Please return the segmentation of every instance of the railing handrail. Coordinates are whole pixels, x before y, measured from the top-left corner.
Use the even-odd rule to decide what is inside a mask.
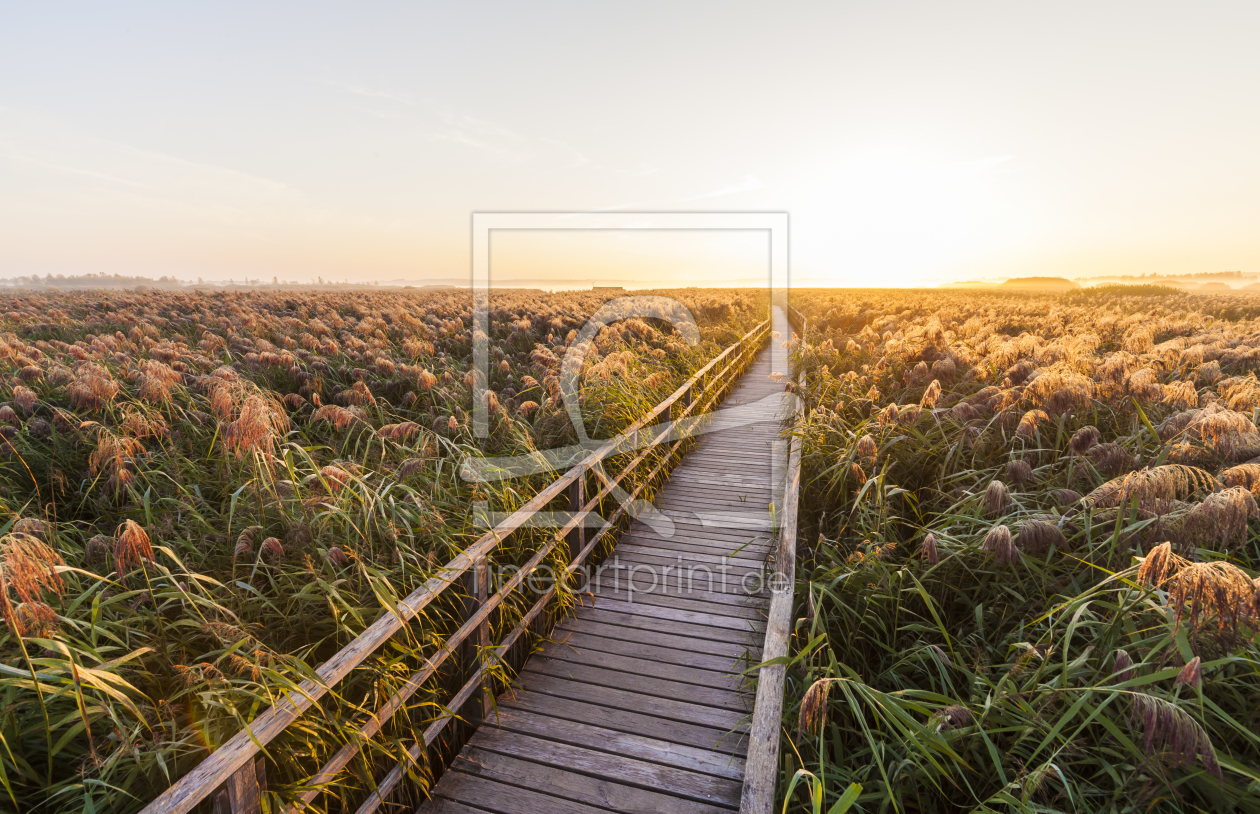
[[[790,638],[792,633],[798,510],[800,494],[801,424],[804,414],[805,376],[803,370],[799,377],[789,458],[784,487],[783,513],[770,583],[772,591],[761,658],[764,665],[759,669],[741,796],[740,814],[771,814],[775,803],[783,700],[786,666],[782,661],[789,653]],[[803,338],[805,324],[800,314],[795,312],[801,321]]]
[[[513,532],[610,454],[619,454],[620,438],[645,428],[683,398],[721,362],[739,350],[739,359],[731,359],[715,381],[707,382],[702,390],[714,388],[747,355],[748,345],[760,342],[761,334],[768,332],[771,321],[767,318],[715,356],[670,395],[616,437],[609,439],[460,553],[429,579],[316,669],[317,680],[307,680],[262,713],[151,802],[139,814],[185,814],[253,761],[260,751],[325,694]],[[598,503],[670,433],[666,428],[613,480],[580,509],[532,559],[530,568],[522,568],[510,582],[450,637],[395,697],[399,706],[388,710],[390,715],[431,675],[475,624],[481,624],[502,597],[528,576],[537,562],[598,507]],[[566,574],[571,574],[620,516],[624,508],[665,465],[663,460],[618,508],[567,567]],[[553,585],[495,651],[505,652],[556,591]],[[314,776],[318,780],[334,764],[346,765],[358,746],[351,742]],[[373,810],[389,779],[400,772],[396,767],[360,811]],[[360,730],[369,737],[384,723],[377,713]],[[688,414],[700,404],[693,397],[682,414]],[[430,726],[438,731],[450,719],[448,715]],[[382,709],[388,709],[395,699],[389,700]],[[314,785],[311,799],[319,792]]]

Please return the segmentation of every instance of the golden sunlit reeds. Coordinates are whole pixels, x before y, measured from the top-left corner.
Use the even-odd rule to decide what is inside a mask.
[[[1034,808],[1091,810],[1089,800],[1126,795],[1138,805],[1189,811],[1247,807],[1249,774],[1260,762],[1243,694],[1260,692],[1260,679],[1230,666],[1259,658],[1253,638],[1260,625],[1255,538],[1260,516],[1252,491],[1260,480],[1260,436],[1253,418],[1260,405],[1260,298],[1236,292],[1215,298],[1117,287],[1055,295],[964,292],[793,292],[793,304],[808,321],[808,341],[792,351],[809,384],[803,441],[802,520],[817,537],[798,590],[811,598],[803,618],[819,644],[796,662],[794,766],[839,788],[859,783],[863,797],[906,811],[983,807],[1011,788]],[[858,476],[855,466],[878,459],[878,480]],[[985,749],[963,735],[971,727],[982,734]],[[912,423],[910,407],[933,408]],[[879,721],[879,738],[868,738],[870,721]],[[1134,731],[1122,742],[1109,733]],[[918,546],[892,545],[920,537]]]

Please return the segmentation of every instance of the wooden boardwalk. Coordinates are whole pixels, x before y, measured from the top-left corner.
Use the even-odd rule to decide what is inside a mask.
[[[787,371],[778,337],[749,368],[700,442],[674,470],[654,501],[659,513],[636,519],[592,584],[582,607],[555,628],[553,640],[528,660],[514,689],[496,698],[496,713],[491,713],[432,790],[432,799],[419,809],[426,814],[579,814],[599,812],[728,812],[739,809],[749,717],[755,688],[739,674],[760,659],[768,600],[759,583],[773,535],[771,504],[781,500],[786,445],[779,437],[785,402],[783,381],[770,375]],[[788,335],[787,320],[776,307],[773,326],[781,338]]]

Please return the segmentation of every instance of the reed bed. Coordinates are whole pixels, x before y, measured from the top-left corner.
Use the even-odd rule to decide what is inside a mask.
[[[545,475],[494,484],[466,483],[457,473],[465,455],[507,455],[576,441],[559,393],[560,359],[584,321],[607,297],[588,293],[494,292],[491,303],[490,439],[477,442],[471,435],[472,302],[467,292],[356,293],[74,293],[3,297],[0,310],[0,468],[0,811],[135,812],[317,667],[482,533],[470,507],[483,500],[492,511],[512,511],[549,480]],[[591,437],[608,437],[656,403],[710,357],[765,317],[765,302],[749,292],[663,292],[686,304],[699,322],[702,340],[693,347],[662,322],[618,321],[600,334],[583,370],[582,409]],[[459,624],[463,595],[452,589],[273,744],[267,805],[292,801],[303,783]],[[454,675],[448,669],[416,695],[325,788],[309,810],[351,809],[414,740],[414,733],[439,716]],[[545,538],[540,531],[515,534],[492,555],[496,565],[522,564]],[[522,590],[490,619],[496,632],[511,628],[534,600]],[[437,766],[412,765],[410,788],[421,794]]]
[[[781,753],[781,803],[787,811],[1044,811],[1123,812],[1260,811],[1260,589],[1255,487],[1260,466],[1256,421],[1260,404],[1260,298],[1247,295],[1199,296],[1153,289],[1074,292],[1066,295],[935,292],[794,291],[792,304],[807,319],[806,335],[794,337],[793,356],[806,374],[807,418],[803,428],[802,566]]]

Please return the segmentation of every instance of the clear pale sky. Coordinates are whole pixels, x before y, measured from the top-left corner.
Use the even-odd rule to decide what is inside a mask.
[[[470,212],[526,210],[771,210],[791,213],[793,276],[840,285],[907,285],[996,276],[1260,270],[1260,3],[676,3],[0,3],[0,7],[0,276],[100,272],[181,277],[381,280],[468,277]],[[497,276],[566,276],[710,282],[757,271],[765,246],[711,240],[686,249],[647,239],[633,262],[576,241],[566,255],[554,239],[504,252]]]

